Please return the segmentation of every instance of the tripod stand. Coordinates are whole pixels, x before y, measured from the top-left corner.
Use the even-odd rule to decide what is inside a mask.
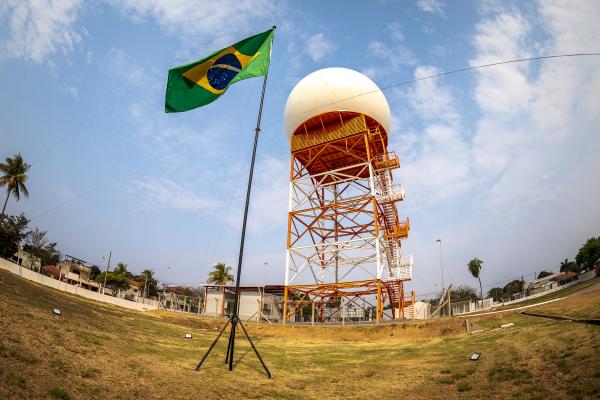
[[[253,350],[263,367],[268,377],[271,379],[272,377],[271,373],[262,358],[238,315],[230,315],[229,319],[212,343],[203,357],[196,366],[194,370],[198,371],[201,367],[203,363],[226,329],[231,323],[231,328],[228,345],[225,362],[229,364],[229,370],[233,370],[233,359],[235,340],[236,327],[238,323],[243,331]]]
[[[242,265],[245,235],[253,173],[260,127],[261,118],[265,91],[267,79],[267,75],[265,75],[263,83],[262,92],[257,123],[256,128],[248,183],[240,247],[236,280],[235,297],[233,311],[224,327],[221,330],[195,368],[198,371],[228,326],[231,324],[231,328],[225,362],[229,364],[229,370],[233,370],[233,359],[235,344],[236,327],[239,324],[251,346],[266,372],[268,377],[272,379],[272,376],[251,339],[239,316],[238,304],[239,300],[240,282],[241,269]]]

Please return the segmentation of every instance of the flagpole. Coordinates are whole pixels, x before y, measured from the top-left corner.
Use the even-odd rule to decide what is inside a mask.
[[[253,176],[258,141],[261,128],[261,121],[269,69],[267,69],[263,82],[260,102],[255,133],[247,189],[241,237],[237,271],[234,303],[231,329],[226,360],[229,364],[229,370],[233,370],[233,359],[235,343],[236,326],[239,321],[239,309],[240,285],[246,229]],[[248,338],[261,363],[265,369],[270,379],[271,374],[258,353],[249,337]],[[246,333],[245,328],[243,333]]]
[[[239,308],[240,286],[244,246],[247,221],[253,176],[258,140],[261,129],[261,121],[269,67],[268,67],[264,76],[254,139],[246,196],[244,214],[242,228],[236,280],[234,304],[233,311],[226,324],[221,330],[195,368],[198,371],[221,336],[230,323],[231,327],[225,362],[229,366],[229,370],[233,371],[233,361],[236,330],[238,323],[269,378],[272,378],[271,373],[263,360],[239,317]]]

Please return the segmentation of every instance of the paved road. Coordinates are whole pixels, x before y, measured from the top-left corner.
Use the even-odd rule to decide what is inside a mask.
[[[578,291],[574,293],[576,295],[594,292],[600,290],[600,282],[598,283],[597,283],[584,289]]]

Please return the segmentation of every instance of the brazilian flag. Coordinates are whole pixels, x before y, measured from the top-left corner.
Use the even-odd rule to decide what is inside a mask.
[[[217,51],[205,58],[195,62],[173,68],[169,70],[167,87],[166,91],[165,108],[166,113],[186,111],[209,104],[221,96],[231,84],[244,79],[266,75],[269,67],[272,41],[275,27],[272,29],[245,39],[229,47]]]

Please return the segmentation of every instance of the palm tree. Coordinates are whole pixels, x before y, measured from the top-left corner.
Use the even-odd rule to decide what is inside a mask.
[[[214,270],[209,273],[209,277],[207,283],[215,284],[223,286],[222,302],[221,307],[221,316],[224,316],[225,302],[225,285],[229,282],[233,282],[233,275],[229,274],[232,268],[223,262],[219,262],[212,267]]]
[[[20,153],[17,153],[13,158],[7,157],[5,163],[0,163],[0,171],[3,175],[0,178],[0,186],[6,186],[6,197],[0,217],[4,217],[8,199],[12,193],[18,202],[19,199],[22,192],[27,198],[29,194],[25,183],[28,177],[26,173],[31,166],[23,161],[23,159]]]
[[[113,273],[126,276],[128,273],[128,268],[127,264],[120,262],[119,262],[113,271]]]
[[[140,277],[144,279],[144,297],[147,297],[148,286],[148,282],[150,282],[150,286],[154,285],[153,284],[154,278],[154,271],[151,269],[144,269],[141,274]]]
[[[480,290],[480,296],[482,304],[483,306],[482,286],[480,276],[480,272],[482,267],[483,261],[478,259],[479,258],[475,258],[468,262],[468,269],[472,276],[477,279],[479,280]]]

